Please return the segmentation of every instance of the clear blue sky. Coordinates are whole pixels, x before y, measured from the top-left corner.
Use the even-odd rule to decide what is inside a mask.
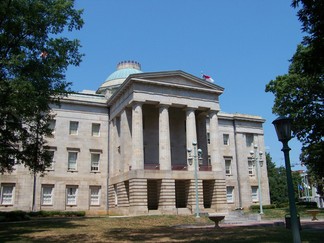
[[[72,88],[77,91],[85,89],[96,90],[115,69],[118,62],[125,60],[135,60],[141,63],[143,72],[174,70],[182,70],[196,76],[201,76],[201,71],[213,78],[217,84],[225,88],[225,92],[220,97],[221,111],[228,113],[241,113],[261,116],[266,119],[264,126],[266,146],[277,166],[284,165],[283,154],[281,150],[282,145],[277,139],[272,123],[276,116],[272,114],[272,109],[274,97],[271,93],[265,93],[265,85],[272,79],[279,75],[287,73],[290,59],[294,53],[297,45],[302,40],[301,25],[296,16],[296,10],[290,6],[291,0],[177,0],[76,0],[76,9],[84,9],[83,17],[85,24],[82,29],[68,36],[80,39],[82,46],[81,52],[85,54],[83,61],[79,67],[70,67],[67,73],[67,80],[73,82]],[[289,144],[292,149],[290,155],[292,164],[299,163],[300,143],[294,138]],[[292,169],[301,169],[299,165]]]

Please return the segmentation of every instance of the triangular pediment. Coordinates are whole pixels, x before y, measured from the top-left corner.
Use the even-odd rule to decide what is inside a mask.
[[[109,99],[107,102],[108,106],[115,103],[124,102],[128,103],[134,100],[140,100],[144,102],[168,103],[162,100],[164,99],[172,100],[168,98],[174,97],[173,98],[172,104],[177,102],[182,105],[186,105],[189,100],[199,100],[203,102],[217,103],[219,95],[223,94],[224,88],[221,87],[215,84],[182,71],[165,71],[161,72],[152,72],[132,74],[128,76],[124,82]],[[202,107],[202,104],[198,105]]]
[[[133,80],[140,80],[154,83],[168,85],[166,84],[188,87],[206,89],[210,89],[216,91],[216,90],[222,93],[224,89],[221,87],[215,84],[192,75],[182,71],[166,71],[162,72],[142,73],[138,74],[130,75],[128,79]]]

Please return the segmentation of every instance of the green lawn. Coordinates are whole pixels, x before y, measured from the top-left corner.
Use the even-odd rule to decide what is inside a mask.
[[[202,217],[197,219],[193,216],[140,216],[142,217],[120,218],[103,217],[99,218],[65,218],[39,219],[22,222],[4,223],[0,223],[0,242],[117,242],[144,242],[213,242],[215,241],[222,242],[292,242],[291,231],[282,226],[263,227],[259,226],[247,227],[223,227],[217,230],[210,226],[214,224],[206,217]],[[306,228],[301,231],[301,237],[303,242],[322,242],[324,235],[324,229],[316,229]],[[180,225],[194,226],[196,227],[179,227]]]

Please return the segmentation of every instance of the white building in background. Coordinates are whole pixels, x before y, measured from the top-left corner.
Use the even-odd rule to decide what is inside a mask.
[[[193,148],[193,141],[203,151],[198,170],[198,203],[201,211],[210,212],[224,212],[238,208],[247,208],[253,204],[259,204],[259,192],[261,188],[263,205],[270,204],[268,180],[266,166],[260,167],[261,187],[259,189],[256,167],[250,156],[254,144],[264,151],[264,135],[262,125],[265,121],[261,117],[241,114],[227,114],[220,111],[219,97],[224,89],[217,85],[182,71],[142,72],[139,62],[127,61],[117,64],[117,71],[112,73],[96,92],[86,91],[76,94],[72,94],[62,100],[60,107],[53,105],[53,113],[57,115],[50,125],[54,128],[53,136],[48,138],[48,149],[54,153],[52,166],[47,170],[45,176],[37,178],[36,196],[36,210],[84,210],[90,213],[111,213],[131,215],[159,213],[172,214],[189,214],[195,211],[195,197],[194,162],[190,166],[191,155],[187,152],[187,148]],[[0,211],[18,210],[31,210],[32,200],[33,177],[27,169],[19,165],[12,174],[0,175],[1,188]]]

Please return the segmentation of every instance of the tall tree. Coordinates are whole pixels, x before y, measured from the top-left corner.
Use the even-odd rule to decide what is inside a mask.
[[[81,17],[82,11],[74,9],[74,0],[1,0],[0,5],[0,169],[0,173],[11,172],[15,163],[22,163],[35,174],[44,171],[51,161],[51,157],[44,147],[46,143],[45,136],[50,134],[49,122],[52,118],[50,104],[58,102],[60,98],[69,91],[70,83],[65,80],[65,73],[69,65],[79,65],[82,56],[79,52],[80,44],[78,40],[70,40],[61,34],[66,31],[78,30],[84,25]]]
[[[286,171],[284,167],[283,166],[277,167],[276,168],[275,162],[273,162],[271,157],[269,153],[266,153],[267,173],[268,171],[269,184],[270,194],[271,204],[279,205],[288,204],[288,195],[287,182]],[[298,185],[301,181],[301,177],[299,173],[295,172],[292,174],[294,187],[296,191],[295,196],[295,200],[298,201]]]
[[[280,115],[286,115],[293,119],[293,124],[292,129],[294,134],[302,144],[302,152],[300,157],[301,161],[305,164],[316,179],[318,185],[318,189],[322,188],[324,173],[324,98],[324,10],[324,1],[320,0],[292,0],[292,6],[299,9],[297,14],[302,24],[302,30],[306,35],[291,60],[291,63],[289,67],[288,74],[278,76],[275,80],[271,80],[266,87],[266,92],[272,92],[275,96],[275,100],[273,108],[273,113]],[[317,191],[323,195],[323,191],[319,190]]]

